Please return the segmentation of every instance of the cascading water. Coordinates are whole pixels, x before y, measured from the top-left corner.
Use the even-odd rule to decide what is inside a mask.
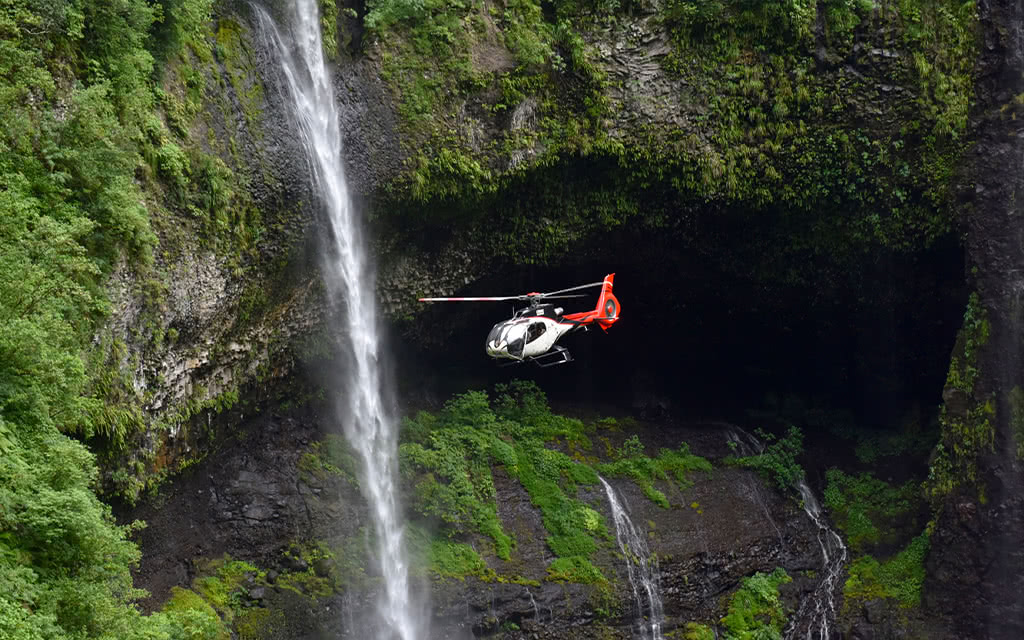
[[[408,568],[396,495],[397,427],[384,402],[378,328],[371,272],[360,235],[360,224],[348,192],[342,160],[342,141],[332,85],[324,62],[317,0],[296,0],[290,15],[292,48],[288,47],[268,13],[254,6],[267,49],[278,53],[313,177],[329,220],[331,240],[326,248],[324,262],[324,283],[332,312],[332,335],[336,336],[338,351],[348,354],[343,363],[340,357],[336,379],[346,382],[337,395],[336,413],[348,439],[361,458],[363,471],[360,485],[368,501],[374,519],[378,557],[385,588],[379,603],[380,620],[385,628],[371,633],[372,637],[410,640],[418,635],[409,591]]]
[[[619,547],[625,558],[629,580],[638,612],[636,624],[638,638],[654,640],[662,640],[663,636],[661,632],[664,616],[659,584],[660,580],[659,568],[656,559],[651,556],[644,538],[636,529],[614,490],[604,479],[599,476],[608,498],[616,528],[616,536]]]
[[[784,631],[784,636],[787,640],[797,638],[802,630],[806,628],[805,640],[830,640],[833,632],[832,626],[837,614],[835,595],[847,556],[847,550],[840,536],[829,526],[813,493],[804,480],[800,479],[794,487],[800,494],[803,509],[818,529],[816,533],[823,559],[823,576],[810,597],[803,600]],[[727,439],[744,457],[763,453],[764,445],[756,437],[730,424],[726,430]]]
[[[794,637],[798,634],[795,621],[807,617],[806,640],[814,640],[816,631],[818,640],[829,640],[832,636],[832,623],[836,617],[835,593],[847,556],[847,550],[840,536],[829,527],[823,516],[819,505],[808,485],[802,479],[797,486],[804,510],[815,524],[818,530],[816,535],[822,552],[824,575],[815,590],[812,598],[801,603],[793,624],[787,630],[787,638]],[[809,603],[813,605],[813,611],[804,611],[810,607]]]

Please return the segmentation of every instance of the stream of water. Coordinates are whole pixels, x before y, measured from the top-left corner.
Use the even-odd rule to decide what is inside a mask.
[[[644,537],[635,527],[613,488],[599,476],[609,501],[616,529],[617,542],[626,562],[629,581],[637,609],[636,626],[636,637],[645,640],[663,640],[661,629],[664,621],[663,605],[660,594],[660,577],[657,559],[651,556]]]
[[[784,637],[788,640],[799,638],[805,629],[804,640],[830,640],[836,631],[833,626],[836,619],[837,611],[835,595],[848,554],[847,549],[841,538],[828,524],[818,502],[809,486],[801,478],[794,487],[800,493],[802,508],[817,528],[816,534],[822,556],[822,576],[811,597],[803,600],[784,631]],[[741,456],[750,456],[762,453],[765,447],[759,439],[743,430],[730,425],[726,431],[727,438]],[[766,508],[765,513],[771,523],[771,519]]]
[[[331,334],[336,337],[338,352],[347,356],[337,359],[337,370],[336,413],[348,440],[361,459],[363,470],[360,485],[368,501],[375,526],[376,553],[385,586],[378,606],[380,631],[364,629],[364,638],[411,640],[419,633],[409,590],[408,564],[396,495],[397,453],[397,425],[384,400],[380,345],[372,274],[360,232],[360,221],[348,191],[343,164],[341,132],[330,75],[324,61],[317,0],[296,0],[290,5],[288,36],[284,38],[268,14],[259,7],[254,7],[268,51],[277,51],[311,172],[330,226],[323,263],[324,283],[330,307]]]

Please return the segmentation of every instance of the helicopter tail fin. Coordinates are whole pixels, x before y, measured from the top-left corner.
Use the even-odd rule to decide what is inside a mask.
[[[615,323],[619,318],[621,309],[619,302],[612,292],[613,283],[615,274],[613,273],[606,276],[603,282],[601,291],[595,311],[597,324],[605,331]]]

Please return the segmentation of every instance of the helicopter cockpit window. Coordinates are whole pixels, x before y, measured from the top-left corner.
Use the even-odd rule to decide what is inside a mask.
[[[502,332],[505,327],[505,323],[497,323],[491,330],[487,336],[486,340],[486,344],[490,344],[495,341],[498,340]]]
[[[532,342],[545,333],[546,329],[546,325],[542,322],[535,322],[530,324],[527,331],[526,342],[528,343]]]
[[[523,324],[514,324],[509,327],[507,332],[504,337],[507,342],[507,352],[512,356],[516,358],[522,358],[524,354],[525,344],[525,336],[527,327]]]

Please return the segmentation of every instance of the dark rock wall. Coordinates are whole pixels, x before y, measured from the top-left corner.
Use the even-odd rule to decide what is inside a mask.
[[[270,412],[242,423],[242,435],[190,469],[156,500],[130,514],[149,522],[139,539],[145,552],[135,580],[152,593],[145,607],[158,609],[174,586],[188,587],[206,561],[226,553],[269,571],[269,584],[248,590],[253,606],[266,607],[283,620],[271,638],[364,638],[379,581],[366,554],[372,525],[356,481],[312,472],[306,455],[325,435],[325,424],[313,410]],[[636,526],[647,534],[650,551],[659,557],[667,633],[693,622],[714,626],[724,614],[728,598],[743,578],[783,566],[794,580],[780,590],[789,612],[813,592],[823,568],[815,527],[793,497],[777,492],[751,471],[716,465],[712,473],[693,473],[694,486],[685,490],[660,482],[672,507],[666,510],[645,497],[642,490],[629,480],[611,479]],[[498,576],[487,580],[428,577],[413,568],[414,589],[428,589],[430,638],[631,638],[636,612],[625,566],[614,539],[615,529],[605,493],[599,485],[581,487],[578,498],[601,514],[613,538],[602,543],[594,561],[612,582],[610,593],[590,585],[548,581],[547,566],[554,557],[544,542],[548,535],[539,512],[522,486],[498,468],[494,469],[499,518],[505,530],[515,535],[517,544],[509,562],[484,555]],[[669,436],[665,425],[651,423],[647,436],[669,447],[686,437],[695,452],[715,460],[733,453],[726,445],[725,425],[678,424]],[[322,544],[336,553],[329,568],[293,552],[296,547]],[[328,588],[320,593],[285,581],[286,574],[332,576]]]
[[[1019,406],[1014,406],[1013,391],[1024,383],[1022,364],[1024,317],[1024,151],[1024,120],[1020,97],[1024,89],[1024,8],[1016,0],[986,0],[978,4],[981,27],[981,44],[977,70],[977,102],[972,118],[974,145],[964,162],[961,213],[966,232],[969,275],[990,323],[990,337],[978,354],[979,383],[969,401],[975,408],[991,401],[994,411],[992,440],[978,452],[978,485],[961,487],[944,500],[932,544],[926,599],[929,608],[939,614],[952,614],[958,638],[999,640],[1024,637],[1024,554],[1021,544],[1024,527],[1024,468],[1020,457]],[[954,357],[965,357],[962,348],[954,352]],[[947,401],[947,409],[958,411],[955,406]]]

